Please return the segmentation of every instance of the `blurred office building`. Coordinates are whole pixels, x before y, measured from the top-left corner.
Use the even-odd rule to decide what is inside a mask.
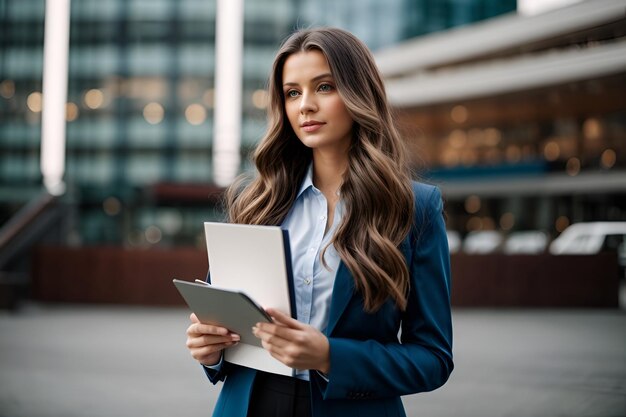
[[[76,0],[71,2],[68,89],[66,112],[67,134],[65,179],[67,194],[55,201],[43,193],[40,163],[44,22],[45,0],[0,0],[0,224],[5,224],[18,213],[23,212],[8,232],[27,243],[36,241],[46,228],[57,228],[49,240],[74,245],[120,245],[128,247],[203,245],[202,221],[219,218],[219,187],[214,186],[212,161],[215,55],[216,0]],[[336,25],[355,32],[374,49],[427,33],[482,20],[516,9],[516,1],[475,0],[369,1],[355,3],[351,1],[249,0],[244,2],[244,34],[241,155],[244,161],[265,130],[266,79],[279,42],[295,28],[316,25]],[[39,222],[32,233],[19,232]]]
[[[509,14],[464,27],[416,38],[377,52],[376,58],[386,79],[390,99],[400,114],[403,133],[414,150],[415,162],[422,177],[441,185],[447,199],[448,227],[462,235],[477,231],[541,231],[553,237],[574,222],[626,220],[626,2],[619,0],[593,0],[535,14]]]
[[[516,10],[516,0],[362,0],[357,3],[349,0],[300,0],[295,2],[299,11],[297,25],[304,28],[313,25],[327,25],[341,27],[349,30],[366,43],[373,50],[393,45],[403,40],[477,22]]]

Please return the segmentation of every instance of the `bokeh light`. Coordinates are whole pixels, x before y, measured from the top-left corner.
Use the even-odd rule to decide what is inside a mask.
[[[143,114],[144,118],[148,123],[152,124],[156,124],[160,123],[163,119],[164,115],[164,107],[160,104],[155,102],[151,102],[146,105],[143,110]]]
[[[205,108],[199,104],[195,103],[188,106],[185,110],[185,116],[188,122],[193,125],[199,125],[203,123],[206,119],[207,114]]]

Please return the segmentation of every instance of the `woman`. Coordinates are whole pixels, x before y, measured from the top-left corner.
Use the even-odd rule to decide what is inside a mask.
[[[276,56],[269,84],[269,129],[253,155],[259,175],[245,186],[235,185],[226,193],[229,222],[281,226],[289,231],[298,321],[277,310],[267,310],[276,322],[259,324],[252,330],[272,356],[296,370],[293,378],[273,375],[223,362],[221,351],[238,342],[239,336],[219,327],[199,323],[192,313],[187,343],[193,357],[203,365],[211,382],[225,381],[213,416],[405,416],[400,396],[435,389],[444,384],[452,370],[452,334],[449,295],[450,288],[449,257],[440,193],[436,188],[411,181],[405,151],[388,107],[382,79],[366,46],[347,31],[330,28],[300,30],[287,39]]]

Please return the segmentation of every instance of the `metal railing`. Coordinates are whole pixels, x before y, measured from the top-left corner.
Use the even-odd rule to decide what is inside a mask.
[[[0,229],[0,308],[13,309],[17,306],[19,299],[26,295],[30,281],[30,256],[33,248],[53,229],[59,226],[63,213],[57,197],[44,192],[19,209]]]

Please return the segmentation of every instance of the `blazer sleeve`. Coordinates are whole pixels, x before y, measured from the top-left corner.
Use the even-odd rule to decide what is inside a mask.
[[[216,369],[209,367],[203,366],[201,365],[204,371],[210,382],[214,385],[221,381],[225,380],[227,373],[228,363],[221,359],[222,362],[220,366]]]
[[[417,240],[413,245],[409,269],[411,282],[407,308],[402,316],[401,336],[399,341],[384,343],[374,340],[359,340],[329,337],[331,366],[327,383],[311,372],[311,377],[321,390],[325,399],[350,399],[392,397],[434,390],[445,383],[453,369],[452,350],[452,330],[450,300],[450,265],[441,194],[436,187],[427,187],[428,196],[416,196],[416,224],[420,225]]]

